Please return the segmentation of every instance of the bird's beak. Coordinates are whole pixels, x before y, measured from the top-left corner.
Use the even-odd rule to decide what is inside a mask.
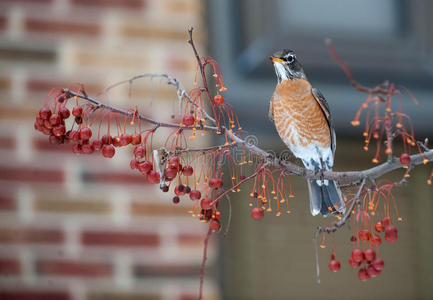
[[[272,56],[269,56],[270,59],[274,64],[275,62],[282,63],[282,59]]]

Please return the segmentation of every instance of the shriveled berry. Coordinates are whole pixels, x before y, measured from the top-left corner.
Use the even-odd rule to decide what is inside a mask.
[[[59,137],[63,136],[66,132],[66,129],[64,125],[61,124],[56,126],[52,129],[52,132],[55,136]]]
[[[173,197],[173,200],[172,200],[174,204],[178,204],[180,202],[180,198],[177,196]]]
[[[256,220],[260,220],[261,219],[264,217],[264,210],[261,208],[256,207],[252,209],[251,214],[252,218]]]
[[[375,259],[376,255],[375,251],[371,248],[369,248],[364,251],[365,259],[368,261],[373,261]]]
[[[141,143],[142,139],[140,134],[133,134],[131,137],[131,144],[135,145],[139,145]]]
[[[348,261],[350,266],[353,268],[356,268],[360,266],[361,262],[358,262],[354,261],[352,257],[349,257],[349,261]]]
[[[166,168],[164,171],[164,175],[167,180],[170,181],[174,179],[177,175],[177,169],[173,168]]]
[[[410,155],[407,153],[403,153],[401,154],[399,159],[401,164],[406,165],[410,164],[411,160]]]
[[[101,140],[104,145],[108,145],[112,144],[112,137],[110,135],[106,134],[107,135],[102,136]]]
[[[44,120],[48,120],[50,117],[52,113],[50,109],[47,107],[43,107],[39,112],[39,116]]]
[[[391,219],[389,217],[385,217],[383,218],[382,218],[381,222],[382,224],[385,228],[389,225],[391,224]]]
[[[62,107],[59,109],[59,113],[62,119],[66,119],[70,117],[70,112],[66,107]]]
[[[168,192],[169,190],[169,186],[164,184],[164,185],[159,188],[163,191],[161,192]]]
[[[138,163],[137,167],[138,169],[143,175],[147,175],[153,168],[153,166],[151,162],[147,161],[143,161],[139,163]]]
[[[363,229],[358,232],[358,236],[361,241],[368,241],[370,238],[370,234],[368,230],[367,229]]]
[[[207,199],[202,199],[200,203],[202,209],[206,210],[210,210],[212,207],[211,203],[212,203],[213,200],[210,198],[205,198]]]
[[[92,134],[92,133],[91,129],[87,127],[84,127],[80,129],[80,139],[84,141],[89,140],[91,138]]]
[[[131,143],[132,139],[132,136],[128,134],[125,133],[120,136],[120,144],[121,146],[125,146]]]
[[[115,148],[111,145],[104,145],[102,148],[102,155],[107,158],[112,158],[114,156],[115,152]]]
[[[190,166],[184,166],[182,169],[182,174],[186,176],[191,176],[193,173],[193,168]]]
[[[188,194],[191,192],[191,188],[189,186],[185,186],[185,193]]]
[[[72,148],[73,153],[77,154],[81,154],[82,152],[82,145],[80,144],[74,144]]]
[[[79,125],[83,123],[83,121],[82,117],[75,117],[75,122]]]
[[[216,105],[220,105],[224,103],[224,98],[223,96],[218,94],[219,95],[215,95],[213,99],[213,101]]]
[[[201,197],[201,192],[197,190],[192,190],[190,193],[190,199],[193,200],[199,200]]]
[[[358,272],[358,278],[362,281],[366,281],[371,278],[370,277],[365,268],[361,268]]]
[[[159,183],[160,181],[160,174],[156,171],[152,170],[147,174],[147,178],[150,183],[155,184]]]
[[[194,116],[190,115],[185,115],[182,120],[184,125],[187,126],[191,126],[193,125],[195,120]]]
[[[357,248],[355,248],[354,250],[353,248],[351,255],[352,259],[356,262],[361,262],[363,261],[365,257],[363,251],[361,249]]]
[[[390,224],[391,225],[386,226],[385,231],[385,240],[389,243],[395,242],[398,238],[398,231],[396,227]]]
[[[341,265],[339,261],[334,259],[332,261],[331,259],[328,265],[329,269],[333,272],[338,272],[340,269]]]
[[[55,126],[61,123],[61,116],[58,114],[55,113],[51,115],[49,119],[51,125]]]
[[[369,265],[367,268],[367,272],[371,279],[372,278],[377,277],[379,274],[380,276],[381,271],[380,270],[376,270],[373,266],[374,265]]]
[[[385,229],[382,223],[381,222],[377,222],[375,225],[375,231],[379,232],[383,232]]]
[[[83,108],[80,106],[75,106],[72,110],[72,115],[76,117],[81,117],[83,112]]]
[[[212,219],[209,224],[209,228],[214,232],[218,232],[220,230],[221,226],[220,222],[218,220],[214,219]]]
[[[380,236],[376,235],[372,235],[371,240],[372,244],[376,246],[379,246],[380,245],[382,241]]]
[[[184,189],[185,188],[182,184],[177,186],[176,185],[174,192],[176,195],[181,196],[185,194]]]
[[[146,155],[146,151],[145,147],[141,146],[136,146],[138,147],[135,147],[134,151],[134,155],[136,159],[138,159],[142,158]]]
[[[244,175],[240,175],[239,178],[240,181],[242,181],[246,179],[246,176]]]
[[[382,258],[376,258],[372,263],[373,267],[377,270],[381,270],[380,271],[384,268],[384,262]]]
[[[356,242],[357,240],[357,239],[353,234],[350,239],[351,242]]]
[[[50,144],[54,145],[58,145],[62,143],[62,138],[59,136],[51,135],[50,134],[49,139]]]
[[[133,158],[130,162],[130,168],[132,169],[136,169],[138,164],[138,161],[134,159]]]
[[[211,178],[209,181],[209,187],[214,188],[220,188],[222,185],[222,180],[219,178]]]
[[[103,144],[102,140],[98,139],[94,140],[93,139],[92,145],[95,151],[98,151],[102,149],[103,145]]]

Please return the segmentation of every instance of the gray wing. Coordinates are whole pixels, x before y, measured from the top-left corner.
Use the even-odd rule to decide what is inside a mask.
[[[336,145],[336,136],[335,131],[333,127],[329,106],[323,94],[316,88],[312,88],[312,92],[316,100],[319,104],[324,114],[330,129],[331,139],[331,147],[333,154],[335,153]]]
[[[268,115],[269,119],[273,122],[274,121],[273,108],[273,96],[270,101],[268,111]]]

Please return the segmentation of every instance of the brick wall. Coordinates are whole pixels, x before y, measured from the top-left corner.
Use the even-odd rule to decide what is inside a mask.
[[[68,146],[55,147],[48,144],[46,137],[33,130],[33,121],[49,90],[54,87],[67,87],[77,83],[85,83],[86,90],[90,95],[113,82],[146,72],[170,73],[181,79],[185,86],[191,87],[195,69],[194,61],[187,43],[186,29],[190,26],[197,28],[197,41],[200,46],[204,44],[202,0],[0,0],[0,266],[0,299],[195,299],[198,292],[203,237],[208,227],[189,216],[190,200],[175,207],[168,196],[158,192],[157,187],[146,184],[142,177],[130,171],[128,163],[132,149],[119,151],[116,159],[108,160],[99,155],[74,156]],[[126,88],[120,89],[110,101],[125,108],[141,105],[155,117],[166,118],[175,97],[169,87],[156,83],[143,82],[134,86],[134,97],[130,99]],[[205,280],[205,296],[209,299],[217,299],[219,294],[215,281],[210,274]],[[208,266],[212,267],[216,253],[215,242],[211,240]],[[152,105],[148,100],[153,97]]]

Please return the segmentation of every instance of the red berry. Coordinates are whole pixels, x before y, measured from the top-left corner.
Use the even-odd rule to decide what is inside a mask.
[[[92,133],[91,129],[87,127],[84,127],[80,129],[80,139],[84,141],[89,140],[91,138],[92,134]]]
[[[370,277],[365,268],[361,268],[358,272],[358,278],[362,281],[366,281],[371,278]]]
[[[383,259],[379,258],[376,258],[372,263],[373,267],[377,270],[381,271],[384,267],[384,263]]]
[[[357,240],[357,239],[353,234],[350,239],[351,242],[356,242]]]
[[[376,255],[375,251],[371,248],[369,248],[364,251],[365,259],[368,261],[373,261],[375,259]]]
[[[131,144],[135,145],[139,145],[141,143],[142,139],[140,134],[133,134],[131,137]]]
[[[107,158],[112,158],[114,156],[115,152],[115,148],[111,145],[104,145],[102,148],[102,155]]]
[[[352,268],[356,268],[360,266],[361,262],[358,262],[354,261],[352,257],[349,257],[349,264]]]
[[[61,123],[61,116],[58,114],[52,114],[49,119],[51,125],[55,126]]]
[[[70,117],[70,112],[66,107],[62,107],[59,109],[59,113],[62,119],[66,119]]]
[[[386,227],[391,224],[391,221],[389,217],[384,217],[386,218],[382,218],[381,223],[384,227]]]
[[[190,199],[193,200],[199,200],[201,197],[201,192],[197,190],[192,190],[190,193]]]
[[[164,177],[169,181],[173,180],[177,175],[177,169],[173,168],[166,168],[164,171]]]
[[[333,272],[337,272],[339,271],[341,266],[340,262],[334,259],[330,260],[330,261],[328,265],[329,269]]]
[[[392,225],[387,225],[385,229],[385,240],[389,243],[395,242],[397,240],[398,236],[398,231],[396,227]]]
[[[211,178],[209,181],[209,187],[214,188],[220,188],[222,185],[222,180],[219,178]]]
[[[353,249],[351,254],[352,258],[355,262],[361,262],[363,261],[365,257],[364,258],[364,254],[362,250],[358,248],[354,248],[356,249]]]
[[[375,225],[375,231],[379,232],[383,232],[384,231],[384,227],[382,223],[381,222],[377,222]]]
[[[223,96],[218,94],[219,95],[215,95],[213,99],[213,101],[216,105],[220,105],[224,103],[224,98]]]
[[[370,238],[370,234],[368,230],[366,229],[364,229],[359,231],[358,236],[361,241],[368,241]]]
[[[145,147],[141,146],[136,146],[138,147],[135,147],[134,151],[134,155],[136,159],[139,159],[144,157],[146,153],[146,151]]]
[[[130,161],[130,168],[132,169],[136,169],[138,164],[137,160],[133,159]]]
[[[50,109],[47,107],[43,107],[39,112],[39,116],[44,120],[48,120],[50,118],[51,114],[52,114]]]
[[[186,126],[191,126],[193,125],[195,120],[194,116],[190,115],[185,115],[183,118],[183,124]]]
[[[180,198],[177,196],[175,196],[175,198],[174,196],[172,200],[174,204],[178,204],[180,202]]]
[[[159,188],[164,192],[168,192],[169,190],[169,186],[164,184],[162,187]]]
[[[177,156],[171,156],[169,159],[169,167],[177,169],[179,169],[180,164],[179,157]]]
[[[55,136],[60,137],[66,133],[66,129],[64,125],[57,125],[59,126],[55,126],[52,130],[52,132]]]
[[[264,216],[264,210],[260,208],[256,207],[252,209],[251,214],[252,218],[256,220],[259,220],[263,218]]]
[[[95,151],[98,151],[102,149],[103,145],[103,144],[102,140],[98,139],[97,139],[93,141],[92,144],[93,147]]]
[[[213,200],[210,198],[205,198],[207,199],[202,199],[200,203],[202,209],[206,210],[210,210],[212,207],[211,203],[212,203]]]
[[[112,144],[112,137],[110,135],[106,134],[107,135],[102,136],[101,140],[104,145],[108,145]]]
[[[73,153],[77,154],[81,154],[82,152],[82,145],[78,144],[74,144],[72,148]]]
[[[179,185],[175,187],[174,193],[179,196],[181,196],[185,194],[185,190],[184,192],[185,187],[183,185]]]
[[[160,183],[160,174],[156,171],[152,170],[147,174],[147,178],[150,183],[155,184]]]
[[[90,154],[94,152],[94,148],[93,148],[92,144],[83,144],[82,147],[82,153],[85,154]]]
[[[371,240],[373,245],[379,246],[380,245],[382,241],[380,236],[376,235],[372,235]]]
[[[191,192],[191,188],[188,186],[186,186],[185,189],[185,193],[188,194]]]
[[[190,166],[184,166],[182,169],[182,174],[186,176],[191,176],[193,173],[193,168]]]
[[[80,139],[80,135],[78,131],[72,131],[70,134],[70,140],[71,138],[74,142],[78,142]]]
[[[138,163],[137,167],[140,172],[144,175],[148,174],[153,168],[153,166],[151,162],[147,161],[143,161],[139,163]]]
[[[410,164],[411,160],[410,155],[406,153],[402,153],[400,156],[400,163],[404,165],[406,165]]]
[[[84,109],[80,106],[75,106],[72,111],[72,115],[76,117],[81,117],[83,110]]]
[[[214,232],[218,232],[220,230],[221,226],[220,222],[218,220],[214,219],[209,223],[209,228]]]
[[[117,137],[113,137],[112,140],[112,145],[115,147],[120,147],[121,145],[120,141],[120,137],[116,136]]]
[[[367,272],[369,276],[369,277],[373,278],[378,276],[378,274],[379,276],[381,272],[380,270],[376,270],[373,266],[374,265],[369,265],[367,268]]]
[[[121,146],[125,146],[131,143],[132,140],[132,136],[128,134],[122,134],[120,137],[120,144]]]

